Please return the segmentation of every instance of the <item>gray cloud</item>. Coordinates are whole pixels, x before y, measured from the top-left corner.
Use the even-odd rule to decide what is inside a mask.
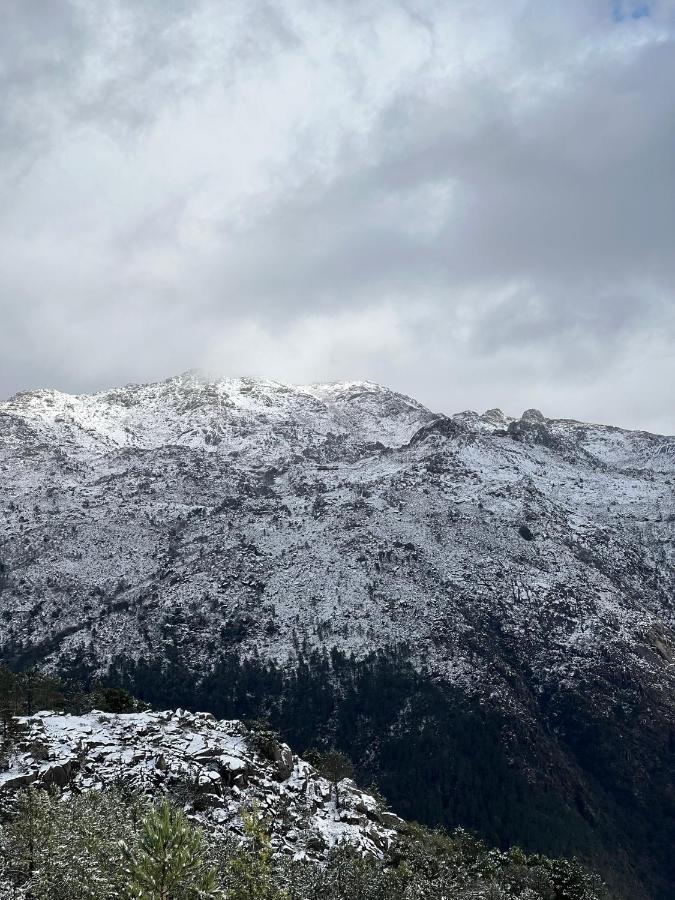
[[[542,406],[546,412],[675,432],[671,385],[675,379],[675,256],[671,243],[675,228],[675,3],[662,0],[634,19],[644,5],[600,0],[504,0],[312,3],[120,2],[102,5],[54,0],[40,6],[12,2],[0,40],[0,352],[0,394],[43,384],[78,391],[171,374],[194,365],[292,380],[367,377],[387,383],[441,409]]]

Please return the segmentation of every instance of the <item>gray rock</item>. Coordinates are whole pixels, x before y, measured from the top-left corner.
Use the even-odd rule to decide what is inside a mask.
[[[281,743],[275,749],[274,760],[276,767],[276,775],[281,780],[289,779],[293,771],[293,755],[291,749],[287,744]]]
[[[13,791],[27,786],[35,782],[38,777],[38,773],[34,771],[32,772],[16,773],[12,772],[6,775],[0,776],[0,791]]]
[[[377,813],[378,819],[382,825],[389,829],[400,830],[406,828],[406,821],[391,811],[382,810]]]
[[[69,781],[74,767],[70,761],[53,763],[42,767],[39,774],[39,782],[45,786],[50,786],[65,787]]]
[[[169,791],[186,803],[190,813],[210,829],[223,833],[241,825],[241,813],[255,802],[274,825],[273,844],[281,851],[306,853],[313,858],[321,858],[335,842],[346,842],[377,855],[395,832],[367,826],[367,815],[377,807],[375,799],[357,789],[351,780],[343,780],[344,807],[340,816],[334,814],[331,784],[301,759],[295,768],[291,748],[281,743],[272,762],[251,743],[241,725],[181,711],[179,715],[163,713],[31,716],[19,720],[25,727],[24,736],[17,740],[8,772],[0,776],[0,788],[10,793],[38,780],[42,786],[69,787],[77,791],[105,789],[122,774],[129,785],[154,797]],[[54,761],[47,763],[34,759],[27,750],[37,739]],[[77,757],[64,758],[65,745],[79,748]],[[333,816],[328,832],[319,827]],[[177,719],[180,723],[180,740],[175,729]]]

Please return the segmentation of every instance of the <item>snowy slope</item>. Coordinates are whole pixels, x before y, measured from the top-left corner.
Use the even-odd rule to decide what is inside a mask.
[[[377,647],[407,642],[430,672],[488,696],[509,699],[512,671],[526,665],[533,685],[579,678],[611,656],[661,693],[671,690],[675,654],[673,595],[675,580],[675,439],[564,420],[549,420],[533,409],[518,420],[495,410],[438,417],[413,400],[366,381],[299,387],[263,380],[211,380],[193,371],[158,384],[132,386],[90,396],[71,396],[48,390],[21,394],[0,405],[0,529],[2,653],[14,661],[84,658],[100,669],[120,653],[147,658],[177,644],[195,670],[207,670],[215,654],[232,645],[241,656],[254,651],[283,662],[300,642],[364,653]]]
[[[672,800],[675,795],[675,438],[551,418],[533,409],[516,418],[497,409],[445,417],[381,386],[360,382],[298,387],[262,380],[214,380],[193,371],[164,382],[75,397],[47,390],[18,395],[0,406],[0,659],[21,667],[36,663],[71,674],[132,672],[128,686],[143,695],[150,686],[164,705],[192,703],[190,691],[215,667],[206,700],[229,715],[250,715],[223,696],[245,698],[250,685],[231,660],[247,660],[272,714],[289,707],[284,726],[300,747],[334,738],[338,705],[311,705],[325,696],[316,681],[260,682],[265,664],[294,667],[309,651],[337,649],[362,660],[377,650],[405,645],[420,680],[414,685],[389,666],[387,678],[406,689],[380,719],[371,712],[369,720],[343,724],[341,749],[353,754],[365,777],[380,777],[398,808],[413,817],[473,823],[494,841],[504,832],[508,844],[551,838],[545,852],[585,852],[608,870],[632,860],[644,861],[641,877],[666,885],[658,896],[672,896]],[[519,779],[506,808],[489,795],[493,762]],[[458,738],[434,743],[436,757],[424,766],[424,731],[456,728]],[[350,690],[350,670],[328,684],[327,691]],[[461,735],[475,735],[478,753],[463,744]],[[339,708],[359,711],[358,695]],[[180,685],[164,678],[167,660]]]

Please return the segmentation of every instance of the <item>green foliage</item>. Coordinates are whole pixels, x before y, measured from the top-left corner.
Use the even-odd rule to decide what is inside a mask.
[[[503,851],[488,848],[482,841],[463,829],[458,829],[451,835],[441,831],[431,831],[412,824],[397,846],[398,870],[406,887],[401,897],[484,897],[494,899],[511,897],[538,898],[545,900],[596,900],[608,896],[599,878],[586,872],[580,864],[573,860],[555,860],[539,855],[527,855],[518,847]],[[418,894],[422,885],[426,885],[427,893]]]
[[[95,707],[102,711],[113,713],[132,713],[144,708],[146,708],[144,704],[140,704],[128,691],[122,688],[110,687],[99,687],[93,693],[93,699]]]
[[[399,870],[385,867],[371,858],[361,856],[347,848],[340,848],[332,853],[326,866],[321,868],[305,863],[290,864],[286,869],[285,878],[289,900],[304,900],[308,898],[319,900],[398,900],[405,896],[400,890],[405,888],[405,881],[401,876]]]
[[[326,896],[334,900],[345,900],[350,897],[356,900],[388,900],[392,898],[415,897],[414,893],[406,892],[409,887],[413,885],[415,891],[420,885],[423,891],[419,896],[430,897],[429,890],[431,886],[423,879],[418,879],[406,870],[383,866],[371,858],[361,856],[349,848],[338,848],[331,856],[324,870],[306,872],[309,876],[310,885],[315,884],[309,889],[317,896]]]
[[[165,801],[148,812],[141,824],[140,832],[134,846],[123,846],[126,862],[127,887],[123,895],[132,900],[206,900],[223,896],[216,888],[216,871],[205,864],[203,841],[200,831],[190,825],[183,812]]]
[[[244,832],[248,842],[247,846],[236,850],[225,866],[225,879],[228,887],[227,896],[228,900],[285,900],[285,896],[276,881],[272,863],[272,851],[270,837],[255,802],[250,812],[243,813]]]
[[[20,884],[28,882],[40,866],[49,851],[50,841],[54,832],[54,824],[52,820],[53,800],[46,792],[29,787],[19,795],[16,810],[16,815],[12,822],[3,833],[0,851],[4,872],[8,874]]]
[[[318,867],[302,863],[293,863],[285,867],[284,878],[289,900],[315,900],[444,900],[601,900],[607,896],[599,879],[586,873],[577,863],[526,855],[517,848],[507,852],[493,851],[461,829],[452,835],[429,831],[419,826],[411,826],[409,834],[398,846],[395,856],[384,864],[343,847],[333,850],[325,867]]]
[[[112,790],[67,797],[30,787],[21,792],[11,816],[0,829],[0,899],[5,900],[189,900],[417,900],[604,900],[607,896],[599,880],[573,861],[528,855],[516,847],[506,852],[487,848],[479,839],[460,829],[450,835],[411,824],[385,860],[376,860],[343,846],[333,849],[324,865],[274,856],[268,829],[256,805],[243,815],[245,843],[238,846],[233,839],[212,838],[207,843],[200,828],[192,824],[181,811],[166,802],[150,808],[145,800]]]
[[[123,857],[120,842],[132,834],[137,813],[134,808],[123,803],[115,792],[93,793],[70,798],[66,803],[56,794],[31,787],[22,791],[12,816],[0,833],[0,857],[4,876],[16,889],[23,890],[33,900],[112,900],[121,896],[124,888]]]

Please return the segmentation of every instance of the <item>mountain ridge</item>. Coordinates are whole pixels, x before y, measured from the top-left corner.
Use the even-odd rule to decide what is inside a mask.
[[[491,408],[482,413],[469,409],[451,414],[434,412],[413,398],[368,379],[344,380],[325,382],[291,383],[255,376],[221,377],[199,368],[191,368],[174,376],[151,382],[131,382],[116,388],[101,389],[93,392],[72,393],[51,388],[37,388],[17,392],[4,400],[0,400],[0,407],[12,407],[28,399],[44,397],[57,397],[66,402],[111,398],[145,389],[175,386],[207,387],[220,385],[235,388],[242,385],[247,391],[254,386],[266,386],[283,391],[309,395],[327,401],[331,394],[344,394],[350,389],[364,387],[368,392],[383,394],[400,399],[436,418],[451,418],[462,421],[467,420],[485,426],[501,427],[519,419],[526,420],[530,418],[572,426],[590,427],[637,434],[675,441],[675,436],[654,432],[644,429],[623,427],[599,422],[592,422],[564,417],[546,417],[537,409],[531,408],[524,411],[521,417],[506,414],[499,408]]]

